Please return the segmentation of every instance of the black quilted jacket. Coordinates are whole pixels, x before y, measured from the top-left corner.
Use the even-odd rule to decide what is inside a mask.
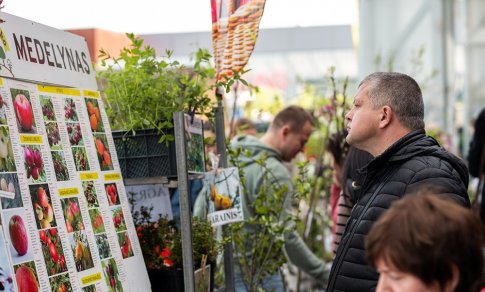
[[[462,205],[469,207],[470,203],[467,193],[468,179],[468,171],[466,165],[461,160],[440,147],[434,139],[426,136],[424,130],[416,130],[403,137],[383,153],[370,162],[361,172],[363,177],[359,195],[352,211],[334,261],[331,271],[327,291],[374,291],[377,285],[378,275],[375,269],[368,265],[365,260],[365,237],[374,223],[384,211],[388,209],[392,202],[400,198],[405,194],[418,188],[429,187],[443,195],[452,198]],[[378,187],[382,187],[376,196],[372,196]]]

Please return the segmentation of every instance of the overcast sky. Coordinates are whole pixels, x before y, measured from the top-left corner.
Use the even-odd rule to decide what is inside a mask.
[[[117,32],[132,32],[136,34],[159,33],[168,33],[211,30],[211,19],[210,0],[139,0],[133,1],[117,0],[3,0],[4,12],[8,13],[59,29],[86,28],[99,28]],[[261,21],[261,28],[348,24],[353,23],[356,19],[357,12],[356,4],[357,0],[267,0],[263,17]]]

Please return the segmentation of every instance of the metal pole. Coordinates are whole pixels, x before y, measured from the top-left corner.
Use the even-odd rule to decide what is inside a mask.
[[[192,247],[192,230],[188,185],[187,165],[186,158],[186,149],[185,132],[184,113],[182,112],[176,112],[173,114],[174,122],[175,146],[176,150],[179,199],[181,225],[182,245],[183,267],[184,282],[185,292],[191,292],[195,291],[194,273],[194,269]]]
[[[218,90],[222,89],[216,89],[216,94],[218,102],[218,106],[216,112],[215,118],[216,140],[217,151],[220,156],[220,167],[225,168],[228,166],[226,150],[225,136],[224,117],[224,109],[222,101],[222,93]],[[225,283],[226,291],[230,292],[234,292],[234,270],[232,246],[232,241],[225,244],[224,249],[224,265]],[[223,226],[224,232],[227,226]]]

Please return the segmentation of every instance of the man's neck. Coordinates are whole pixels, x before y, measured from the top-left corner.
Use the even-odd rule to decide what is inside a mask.
[[[393,129],[385,132],[378,140],[373,143],[372,148],[369,152],[370,153],[375,157],[381,154],[385,151],[400,139],[411,132],[411,130],[402,127],[398,127],[398,128]]]

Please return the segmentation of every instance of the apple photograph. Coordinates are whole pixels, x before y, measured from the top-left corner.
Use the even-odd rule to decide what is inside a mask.
[[[111,209],[113,221],[115,228],[116,232],[124,231],[127,229],[124,217],[121,206],[119,206]]]
[[[95,235],[96,240],[96,244],[98,248],[99,256],[102,260],[103,259],[111,257],[111,251],[106,233],[102,233],[102,234]]]
[[[64,104],[64,110],[65,120],[68,121],[79,121],[75,103],[73,99],[71,98],[66,98]]]
[[[134,255],[132,246],[127,232],[121,232],[117,234],[119,245],[121,249],[121,253],[124,260],[125,259]]]
[[[20,264],[14,266],[15,276],[15,280],[17,287],[17,291],[24,291],[35,292],[40,291],[39,281],[35,266],[34,261],[29,262]]]
[[[9,128],[6,126],[0,126],[0,172],[12,172],[16,171],[16,167],[13,153],[12,142],[9,135]]]
[[[5,228],[6,236],[5,234],[6,239],[9,244],[9,249],[13,264],[15,264],[26,261],[32,260],[33,254],[31,242],[29,239],[29,231],[25,214],[22,209],[15,209],[15,211],[10,212],[6,211],[4,212]]]
[[[78,231],[69,235],[72,252],[74,256],[75,264],[78,272],[94,267],[92,256],[85,231]]]
[[[80,209],[79,204],[78,198],[74,197],[68,198],[61,199],[62,208],[65,220],[66,220],[66,228],[68,233],[85,229]]]
[[[90,170],[90,168],[88,160],[86,151],[84,147],[72,147],[72,153],[74,158],[76,169],[76,171],[86,171]]]
[[[97,155],[101,170],[113,170],[113,166],[109,149],[107,146],[108,145],[107,141],[106,136],[105,134],[93,134],[93,138],[95,142]]]
[[[116,183],[107,183],[109,184],[105,184],[105,189],[109,205],[109,206],[118,205],[120,204]]]
[[[47,122],[45,123],[47,138],[48,142],[51,150],[61,150],[62,148],[62,142],[60,138],[60,134],[57,122]]]
[[[23,207],[23,203],[17,173],[0,173],[0,188],[2,192],[10,193],[7,199],[5,196],[0,198],[1,202],[2,209],[9,209],[14,208]]]
[[[40,95],[40,102],[42,110],[43,117],[44,121],[56,121],[56,119],[53,102],[51,97],[43,95]]]
[[[58,181],[68,181],[69,179],[69,174],[66,161],[65,156],[63,151],[51,151],[51,155],[55,173],[56,179]]]
[[[100,114],[99,104],[97,99],[86,98],[85,100],[91,128],[92,132],[104,132],[104,127]]]
[[[88,208],[92,208],[99,207],[99,203],[97,197],[96,189],[93,181],[83,181],[82,184],[83,192],[85,196],[87,202]]]
[[[24,158],[24,162],[27,178],[29,180],[29,184],[33,183],[46,182],[47,178],[46,179],[46,174],[44,168],[43,159],[41,154],[40,145],[24,145],[23,148]]]
[[[0,93],[0,125],[7,125],[6,107],[6,102],[5,104],[4,99],[2,95]]]
[[[5,244],[5,237],[4,239],[2,228],[0,228],[0,291],[9,291],[13,292],[14,290],[14,285],[12,281],[13,277],[11,266],[8,259],[7,254],[7,248]]]
[[[94,208],[96,209],[89,209],[89,213],[90,219],[93,229],[94,233],[96,234],[105,232],[105,228],[103,220],[101,213],[98,208]]]
[[[72,292],[73,290],[69,276],[69,273],[64,274],[49,278],[49,282],[51,287],[51,291],[55,292],[59,291],[60,292]]]
[[[30,94],[28,90],[11,88],[10,90],[13,101],[14,111],[16,115],[18,128],[20,133],[30,133],[35,134],[36,132],[35,121],[33,112],[30,98]]]
[[[63,250],[60,236],[59,236],[57,228],[51,228],[39,231],[39,236],[42,248],[42,252],[44,257],[48,275],[50,276],[61,273],[67,271],[67,267]]]
[[[114,258],[110,258],[110,259],[103,261],[102,262],[102,267],[105,280],[110,292],[123,291],[122,285],[120,280],[119,279],[119,271],[116,262]]]
[[[85,144],[84,143],[81,131],[81,127],[79,122],[75,122],[77,123],[66,123],[66,126],[69,138],[70,144],[72,146],[82,146]]]
[[[57,226],[55,218],[52,204],[51,195],[49,189],[48,184],[40,184],[38,185],[30,185],[29,190],[31,198],[35,216],[37,227],[38,229],[42,229],[49,228]]]

